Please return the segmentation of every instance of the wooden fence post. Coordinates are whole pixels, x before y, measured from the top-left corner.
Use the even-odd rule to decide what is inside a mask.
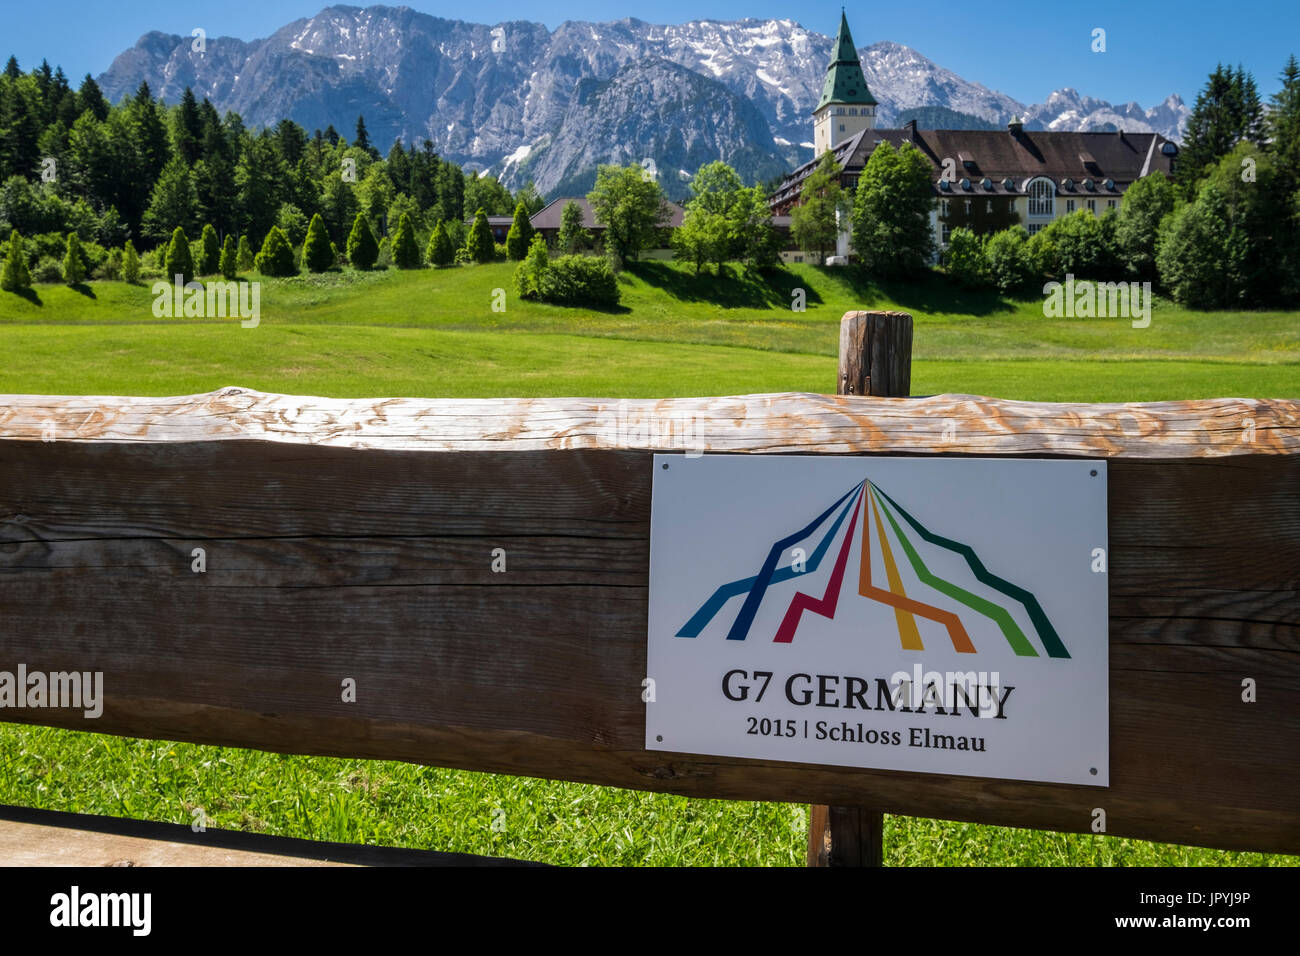
[[[860,311],[846,313],[841,320],[838,360],[837,394],[907,397],[910,392],[910,373],[913,324],[911,315],[903,312]],[[810,807],[807,866],[883,866],[883,812],[866,808],[814,805]]]

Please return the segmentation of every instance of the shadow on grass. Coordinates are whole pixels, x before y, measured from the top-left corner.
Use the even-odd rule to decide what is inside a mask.
[[[34,287],[30,287],[22,290],[14,290],[12,294],[24,299],[37,306],[43,306],[43,303]]]
[[[840,285],[865,309],[891,307],[918,313],[946,313],[982,316],[1015,310],[1015,304],[992,290],[961,288],[939,273],[930,270],[908,278],[878,279],[859,266],[839,267],[819,267],[814,267],[826,280]]]
[[[91,299],[98,299],[90,285],[83,282],[78,282],[69,286],[70,289],[78,293]]]
[[[783,268],[757,272],[732,265],[725,266],[721,277],[716,274],[716,267],[707,267],[697,274],[661,261],[645,261],[629,264],[627,271],[648,284],[681,301],[705,302],[727,308],[754,308],[789,309],[795,288],[804,288],[807,303],[819,303],[823,300],[815,290],[805,288],[805,282],[797,275]]]

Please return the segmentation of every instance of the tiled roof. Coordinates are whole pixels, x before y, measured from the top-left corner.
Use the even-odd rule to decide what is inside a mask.
[[[897,149],[909,141],[931,160],[935,192],[941,196],[1024,195],[1026,181],[1043,176],[1053,181],[1059,195],[1082,197],[1118,195],[1132,182],[1153,171],[1169,172],[1178,148],[1160,134],[1148,133],[999,130],[918,130],[911,125],[899,130],[864,130],[836,146],[833,153],[847,174],[858,175],[878,142],[888,142]],[[803,180],[816,165],[815,159],[789,174],[772,195],[773,205],[797,196]],[[955,169],[955,180],[946,185],[940,181],[948,158]]]
[[[553,200],[531,217],[530,222],[535,229],[550,229],[557,230],[561,228],[563,208],[570,202],[576,202],[583,212],[583,228],[601,230],[605,227],[597,223],[589,202],[585,197],[561,197]],[[675,203],[665,201],[664,205],[671,212],[666,226],[672,228],[678,227],[683,223],[684,209]]]

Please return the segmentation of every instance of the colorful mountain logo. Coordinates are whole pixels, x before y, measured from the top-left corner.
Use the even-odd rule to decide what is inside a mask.
[[[733,598],[746,595],[726,639],[746,640],[761,603],[780,585],[818,569],[848,520],[825,591],[820,598],[796,590],[773,639],[777,643],[792,643],[805,611],[833,620],[837,611],[856,527],[862,523],[858,592],[862,597],[888,605],[894,612],[902,649],[924,651],[916,617],[942,624],[956,652],[977,652],[959,614],[919,601],[924,592],[907,595],[886,527],[886,522],[913,573],[923,587],[939,593],[995,623],[1017,657],[1040,657],[1039,647],[1051,658],[1071,657],[1034,594],[990,572],[971,547],[930,531],[878,486],[864,478],[805,526],[774,543],[757,575],[721,585],[677,633],[677,637],[696,638]],[[1005,601],[989,599],[933,573],[922,555],[931,547],[961,555],[974,580],[1005,597]],[[829,524],[810,556],[779,567],[787,549],[794,549]],[[872,577],[872,530],[883,561],[887,588]],[[1038,642],[1028,638],[1007,607],[1023,606]]]

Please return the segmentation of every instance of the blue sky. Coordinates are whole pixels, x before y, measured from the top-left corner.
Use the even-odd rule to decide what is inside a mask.
[[[849,22],[858,46],[889,39],[909,46],[964,77],[1029,103],[1042,101],[1050,91],[1071,85],[1086,94],[1117,102],[1135,100],[1148,108],[1176,91],[1191,103],[1216,62],[1241,63],[1254,74],[1265,99],[1279,87],[1277,77],[1289,53],[1300,54],[1300,6],[1293,0],[1238,0],[1230,4],[1205,0],[1124,0],[1099,0],[1085,9],[1073,4],[1057,13],[1052,5],[1028,0],[1006,0],[991,5],[959,6],[899,2],[849,6]],[[321,0],[222,0],[134,0],[69,2],[40,0],[6,4],[0,56],[16,55],[25,71],[45,58],[75,79],[104,71],[115,56],[151,29],[188,36],[193,27],[203,27],[210,36],[264,37],[290,21],[315,14],[328,4]],[[653,4],[600,0],[568,0],[546,3],[497,0],[469,5],[438,0],[410,0],[405,5],[438,16],[493,24],[513,20],[539,20],[553,28],[565,20],[608,20],[629,16],[656,23],[679,23],[694,19],[788,18],[825,34],[837,27],[841,4],[819,0],[662,0]],[[1106,29],[1107,53],[1092,53],[1092,30]]]

